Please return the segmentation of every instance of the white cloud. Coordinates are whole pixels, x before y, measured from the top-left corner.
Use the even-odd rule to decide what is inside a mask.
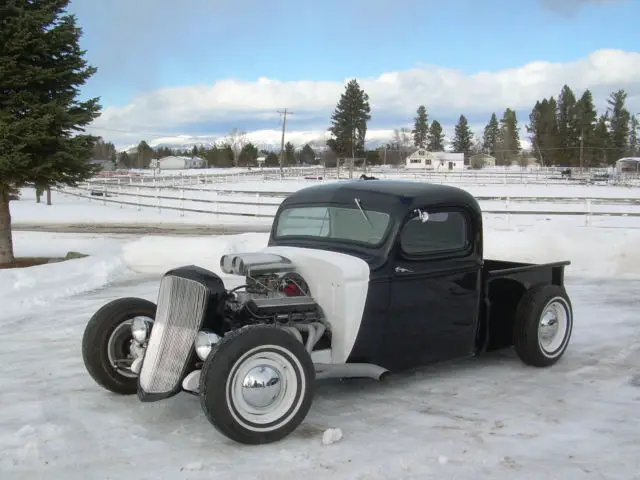
[[[545,8],[557,12],[564,14],[572,14],[576,12],[581,8],[588,5],[602,5],[619,3],[623,3],[628,0],[540,0],[541,5]]]
[[[381,74],[377,77],[359,79],[361,85],[369,95],[372,107],[372,123],[369,138],[403,125],[391,124],[388,118],[405,118],[410,122],[419,103],[427,106],[431,119],[450,119],[441,123],[451,123],[461,114],[479,116],[487,120],[493,110],[499,114],[507,107],[528,113],[538,99],[557,94],[565,83],[571,86],[578,95],[586,88],[592,89],[600,110],[604,107],[610,91],[622,88],[628,92],[628,106],[634,112],[640,112],[640,53],[615,50],[598,50],[585,58],[567,63],[536,62],[497,72],[482,72],[466,75],[459,71],[435,66]],[[266,121],[274,130],[255,134],[279,141],[279,109],[286,107],[295,112],[288,122],[289,138],[324,136],[331,112],[344,89],[344,83],[311,80],[284,82],[263,77],[254,82],[237,81],[232,79],[222,80],[210,86],[205,84],[155,90],[136,97],[125,107],[106,107],[91,131],[120,145],[134,143],[143,137],[156,144],[161,137],[181,134],[193,136],[195,131],[202,131],[202,125],[226,125],[210,135],[222,134],[234,127],[247,130],[247,126]],[[529,119],[520,115],[520,122],[523,126]]]

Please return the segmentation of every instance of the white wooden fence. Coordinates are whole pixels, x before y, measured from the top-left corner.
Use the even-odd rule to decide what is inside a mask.
[[[72,188],[60,189],[60,193],[103,203],[133,206],[140,210],[144,208],[178,211],[181,217],[186,213],[194,213],[241,217],[273,218],[280,203],[287,196],[286,192],[236,191],[205,190],[186,187],[176,188],[164,185],[130,184],[115,185],[102,183],[98,185],[94,182],[89,185]],[[491,196],[476,196],[479,202],[492,201],[503,201],[504,209],[483,208],[484,214],[565,216],[585,216],[585,225],[591,224],[591,218],[595,216],[632,217],[640,217],[640,199],[588,197],[579,198],[573,197],[536,197],[493,195]],[[561,203],[564,208],[539,210],[533,209],[513,208],[514,203],[538,204],[543,203]],[[633,211],[615,211],[611,208],[606,210],[593,210],[594,205],[607,206],[629,206]],[[196,198],[194,192],[206,193],[215,198]],[[582,208],[568,210],[566,204],[582,205]]]

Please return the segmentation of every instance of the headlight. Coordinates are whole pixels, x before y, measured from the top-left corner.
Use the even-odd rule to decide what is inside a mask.
[[[135,317],[132,322],[131,329],[132,335],[135,341],[140,344],[143,344],[148,338],[150,330],[150,322],[148,318],[142,317]]]
[[[211,351],[213,345],[219,342],[220,338],[216,333],[202,331],[198,333],[195,342],[195,347],[196,353],[199,359],[203,361],[207,358]]]

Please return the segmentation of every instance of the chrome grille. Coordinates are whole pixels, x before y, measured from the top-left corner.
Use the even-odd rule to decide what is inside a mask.
[[[144,392],[157,394],[171,392],[181,380],[181,375],[200,327],[209,292],[204,285],[193,280],[174,276],[168,275],[162,278],[159,290],[156,316],[146,351],[140,375],[140,387]]]

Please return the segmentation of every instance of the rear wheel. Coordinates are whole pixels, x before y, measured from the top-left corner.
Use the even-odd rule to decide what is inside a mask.
[[[278,441],[290,434],[305,418],[310,408],[314,393],[315,371],[312,361],[303,344],[285,330],[273,326],[260,325],[243,328],[227,335],[214,347],[204,363],[199,388],[202,407],[208,419],[218,431],[236,442],[247,444],[262,444]]]
[[[526,292],[520,301],[517,309],[514,330],[514,345],[519,358],[526,364],[538,367],[545,367],[555,364],[562,356],[566,350],[571,337],[573,325],[573,316],[572,305],[564,287],[553,285],[544,285],[533,288]]]
[[[134,340],[131,328],[134,318],[139,317],[151,324],[155,318],[156,306],[153,302],[139,298],[120,298],[106,304],[95,313],[89,321],[85,329],[82,341],[82,355],[85,366],[94,381],[109,391],[120,394],[129,395],[136,393],[138,375],[131,370],[131,366],[135,358],[144,354],[142,347]]]

